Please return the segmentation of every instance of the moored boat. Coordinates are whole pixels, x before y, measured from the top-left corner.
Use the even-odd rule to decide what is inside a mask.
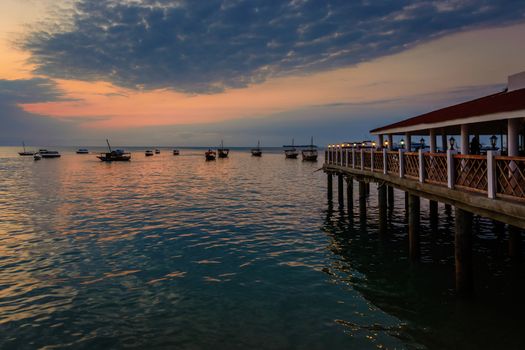
[[[35,153],[33,156],[33,157],[35,161],[40,160],[41,160],[42,156],[38,153]]]
[[[173,150],[173,155],[179,155],[180,153],[180,151],[176,149]]]
[[[221,147],[217,149],[218,153],[218,157],[221,158],[227,158],[229,154],[229,149],[225,148],[224,149],[223,142],[221,139]]]
[[[155,149],[155,154],[160,154],[160,149],[156,148],[158,149]]]
[[[306,148],[302,150],[302,157],[303,161],[313,161],[313,162],[317,161],[318,156],[317,147],[317,146],[313,144],[313,136],[311,139],[311,144]]]
[[[78,154],[89,154],[89,150],[85,148],[80,148],[75,152]]]
[[[60,153],[57,151],[51,151],[44,149],[40,149],[38,153],[39,153],[42,158],[57,158],[61,157]]]
[[[210,149],[209,150],[205,152],[205,155],[206,161],[212,161],[216,159],[216,152]]]
[[[154,154],[152,150],[146,150],[145,152],[145,156],[153,156]]]
[[[25,146],[25,142],[23,142],[23,151],[17,153],[21,156],[31,156],[35,154],[35,152],[29,151],[27,151]]]
[[[287,145],[283,146],[284,148],[285,158],[291,159],[295,159],[297,158],[299,153],[298,152],[294,145],[294,139],[292,139],[292,145]]]
[[[108,162],[115,161],[129,161],[131,158],[131,153],[125,151],[120,149],[114,150],[112,150],[108,140],[106,140],[108,146],[109,152],[103,153],[102,153],[96,157],[102,161]]]
[[[251,152],[252,156],[259,157],[263,156],[262,155],[262,151],[260,147],[260,141],[258,141],[258,144],[256,148],[251,149]]]

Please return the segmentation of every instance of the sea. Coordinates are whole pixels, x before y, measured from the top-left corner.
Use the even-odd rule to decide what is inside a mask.
[[[205,162],[204,148],[180,148],[180,156],[173,156],[171,148],[161,148],[161,154],[145,158],[144,147],[126,148],[132,152],[131,162],[103,163],[95,156],[105,148],[92,148],[88,155],[77,155],[74,148],[59,148],[62,158],[36,160],[18,155],[19,147],[0,147],[0,349],[118,349],[123,348],[168,349],[524,349],[525,271],[522,261],[508,258],[508,231],[499,224],[476,216],[474,222],[475,297],[464,301],[454,294],[454,213],[439,204],[439,221],[431,222],[428,215],[428,200],[421,199],[421,262],[409,261],[404,192],[395,191],[395,207],[388,210],[388,234],[379,236],[376,184],[371,184],[366,213],[359,213],[357,192],[351,208],[327,201],[326,176],[322,171],[322,153],[317,163],[285,158],[281,149],[263,149],[263,157],[252,157],[248,148],[232,149],[228,158]]]

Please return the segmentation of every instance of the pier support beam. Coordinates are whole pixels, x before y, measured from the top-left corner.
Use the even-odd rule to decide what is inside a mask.
[[[387,231],[387,185],[383,184],[379,185],[378,186],[378,195],[379,217],[379,227],[380,235],[385,235]]]
[[[363,181],[359,181],[359,198],[360,216],[360,220],[362,221],[366,221],[366,183]]]
[[[392,186],[388,186],[387,188],[388,194],[387,192],[388,198],[388,207],[391,209],[395,208],[394,207],[394,188]]]
[[[430,222],[432,226],[436,226],[438,222],[438,202],[436,201],[430,200],[429,203],[429,210]]]
[[[419,260],[420,254],[420,197],[410,194],[408,196],[409,216],[408,214],[409,238],[409,254],[410,260],[415,261]]]
[[[520,259],[521,251],[521,229],[511,225],[510,224],[508,228],[509,232],[509,256],[513,259],[517,260]]]
[[[344,179],[342,174],[339,174],[338,177],[338,200],[339,206],[343,206],[344,204],[344,192],[343,183]]]
[[[405,218],[407,221],[409,214],[409,193],[405,191],[404,197],[405,207]]]
[[[455,207],[455,263],[456,291],[459,296],[464,297],[468,297],[472,295],[474,290],[472,258],[472,213],[466,211],[459,208]]]
[[[333,197],[333,176],[331,173],[327,173],[327,197],[328,201],[332,201]]]
[[[346,182],[347,180],[347,202],[348,212],[351,213],[353,212],[353,178],[351,177],[347,177]]]

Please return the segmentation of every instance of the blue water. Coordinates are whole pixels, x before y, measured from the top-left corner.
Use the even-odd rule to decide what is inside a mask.
[[[520,347],[519,323],[511,322],[514,314],[522,315],[523,307],[511,296],[523,286],[513,286],[516,275],[523,281],[522,269],[511,264],[504,254],[505,237],[495,233],[493,223],[478,218],[476,249],[481,272],[477,276],[478,301],[459,304],[453,294],[453,217],[442,212],[438,226],[431,228],[427,217],[423,217],[423,262],[413,265],[407,260],[403,194],[397,191],[396,208],[391,213],[389,239],[378,239],[376,191],[372,184],[366,218],[327,204],[325,176],[319,169],[322,164],[285,159],[279,151],[266,152],[262,158],[252,158],[247,150],[233,150],[229,158],[205,163],[202,150],[183,149],[180,156],[173,156],[167,148],[161,154],[146,158],[141,149],[135,149],[131,163],[102,163],[91,155],[75,155],[72,149],[61,149],[62,158],[33,161],[31,157],[18,157],[16,148],[0,147],[0,348],[121,348],[125,347],[199,349],[306,349],[449,348],[455,345],[472,349],[504,344],[507,348]]]

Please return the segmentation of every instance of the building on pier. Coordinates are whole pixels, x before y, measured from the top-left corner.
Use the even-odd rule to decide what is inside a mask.
[[[431,216],[437,216],[437,202],[455,207],[455,240],[456,286],[459,294],[468,295],[472,293],[473,275],[471,260],[472,230],[472,215],[476,214],[509,224],[510,229],[509,250],[510,256],[518,254],[521,237],[520,229],[525,229],[525,72],[509,76],[507,89],[498,93],[434,111],[375,129],[370,132],[378,137],[375,148],[368,149],[339,144],[329,146],[325,153],[325,163],[323,169],[328,175],[328,199],[332,198],[332,176],[338,176],[338,197],[340,205],[344,203],[343,187],[344,177],[347,182],[347,197],[354,196],[351,189],[354,180],[359,182],[360,211],[366,210],[366,203],[360,199],[366,195],[367,184],[371,182],[378,183],[380,231],[386,232],[386,206],[392,202],[393,188],[397,188],[405,192],[408,221],[409,251],[412,260],[418,260],[419,244],[420,197],[430,200]],[[400,145],[399,149],[394,150],[394,144]],[[489,143],[484,148],[483,140]],[[394,143],[394,137],[401,139]]]

